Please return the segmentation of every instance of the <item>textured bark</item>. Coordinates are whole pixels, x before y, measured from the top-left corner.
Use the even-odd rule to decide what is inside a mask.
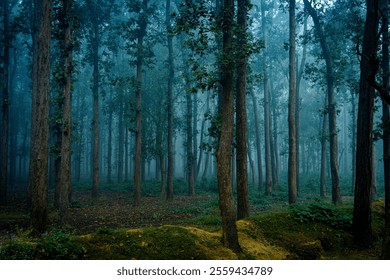
[[[112,92],[110,90],[110,99],[108,118],[108,129],[107,134],[108,132],[107,149],[107,181],[108,183],[112,183],[112,132],[113,112],[113,106],[112,102],[113,102],[112,96]]]
[[[263,178],[262,163],[261,142],[261,133],[259,116],[259,112],[257,100],[253,91],[251,93],[254,111],[255,119],[256,147],[257,157],[257,161],[258,181],[258,188],[259,192],[263,192],[264,191],[263,186]]]
[[[168,119],[168,155],[167,178],[167,187],[166,196],[169,200],[173,199],[173,181],[174,163],[173,132],[173,121],[174,117],[173,106],[173,90],[172,90],[174,74],[174,67],[173,50],[171,28],[170,4],[170,0],[166,0],[166,24],[167,32],[168,54],[168,68],[169,66],[168,85],[167,99],[168,105],[167,103]]]
[[[300,163],[300,145],[299,147],[300,139],[300,113],[301,107],[300,86],[301,82],[304,72],[306,62],[307,52],[307,45],[306,40],[304,37],[302,56],[299,68],[297,75],[296,79],[297,79],[296,85],[295,108],[295,118],[296,140],[296,170],[297,168],[296,175],[296,179],[297,195],[299,192],[299,185]],[[307,21],[308,17],[306,16],[304,20],[304,29],[303,33],[305,37],[307,34]]]
[[[232,146],[234,119],[233,73],[233,57],[232,53],[233,49],[233,30],[234,0],[224,0],[222,32],[223,32],[222,49],[221,74],[222,92],[220,108],[221,116],[221,128],[217,151],[217,173],[219,196],[219,203],[222,219],[223,242],[226,247],[238,252],[241,250],[238,240],[238,234],[236,224],[236,216],[232,190],[231,171],[231,164]]]
[[[0,77],[0,89],[2,93],[2,127],[1,152],[0,185],[0,205],[7,205],[8,173],[8,155],[9,133],[9,67],[9,55],[10,45],[9,14],[9,5],[8,0],[4,0],[3,5],[3,49],[3,69],[0,69],[3,73],[2,77]]]
[[[296,46],[295,40],[296,38],[295,15],[295,0],[290,0],[289,5],[289,22],[290,34],[289,65],[289,98],[288,113],[289,135],[289,147],[288,170],[288,177],[289,199],[289,203],[295,203],[297,198],[297,161],[296,134],[296,120],[295,116],[296,110]]]
[[[263,51],[264,55],[262,69],[263,67],[264,85],[264,121],[265,151],[265,165],[266,169],[265,176],[266,174],[265,183],[265,195],[272,195],[272,189],[273,185],[272,176],[271,146],[271,112],[270,108],[271,104],[270,89],[270,82],[268,76],[268,55],[267,51],[268,41],[268,30],[267,21],[265,15],[265,1],[263,0],[261,2],[261,9],[262,25],[265,49]]]
[[[186,127],[187,125],[187,141],[186,145],[187,160],[186,173],[187,177],[188,195],[191,196],[195,195],[195,187],[194,189],[195,181],[195,177],[194,170],[195,168],[193,158],[194,157],[193,150],[193,133],[192,120],[193,116],[192,112],[193,112],[192,98],[191,93],[187,93],[186,99],[187,107],[187,116],[186,118],[187,122]]]
[[[237,152],[236,157],[237,179],[237,219],[243,219],[249,217],[248,186],[248,181],[247,140],[247,124],[246,101],[246,79],[247,55],[246,51],[247,39],[247,20],[248,0],[238,0],[237,26],[240,34],[237,33],[238,47],[241,51],[238,58],[237,77],[236,115],[236,150]]]
[[[133,202],[134,206],[138,206],[140,204],[141,196],[141,174],[142,162],[141,164],[142,156],[142,91],[142,78],[143,56],[144,38],[146,34],[147,22],[146,15],[139,15],[139,26],[137,42],[137,51],[136,74],[136,81],[137,85],[136,90],[136,122],[135,151],[134,174],[134,198]],[[148,0],[143,0],[142,5],[142,9],[146,12],[147,8]]]
[[[333,64],[331,55],[330,51],[323,29],[316,11],[308,0],[304,0],[305,7],[308,12],[313,20],[315,29],[319,39],[323,55],[325,60],[326,66],[326,77],[327,85],[328,105],[329,128],[330,140],[330,163],[332,187],[332,200],[334,204],[341,203],[340,182],[339,174],[338,153],[338,149],[337,128],[336,119],[337,115],[335,98],[334,87],[334,75]]]
[[[374,74],[375,67],[372,63],[376,61],[377,41],[379,20],[378,1],[374,0],[367,0],[367,10],[363,41],[362,55],[360,63],[360,79],[357,128],[356,171],[355,192],[353,218],[353,236],[355,245],[367,248],[371,246],[373,241],[371,220],[371,202],[373,173],[372,158],[373,136],[374,91],[373,87],[371,87],[368,81],[370,77]]]
[[[385,225],[383,242],[382,253],[382,258],[389,260],[390,258],[390,118],[389,105],[383,101],[382,104],[382,120],[384,128],[383,135],[383,154],[384,176],[385,202]],[[382,0],[382,12],[383,16],[382,21],[382,34],[383,38],[382,53],[382,70],[383,68],[382,85],[386,90],[389,86],[389,33],[388,29],[389,19],[388,20],[389,14],[388,0]]]
[[[50,47],[51,25],[51,0],[37,0],[35,3],[35,30],[33,46],[34,46],[33,65],[33,81],[32,104],[32,120],[31,135],[30,158],[30,176],[29,180],[31,199],[31,224],[35,232],[42,233],[46,230],[48,213],[47,202],[48,174],[48,147],[49,125],[49,103],[50,81]]]
[[[124,157],[124,129],[123,125],[124,121],[123,122],[124,116],[124,105],[122,102],[119,106],[120,108],[118,118],[119,118],[118,123],[118,133],[119,131],[118,140],[118,163],[117,178],[117,182],[120,183],[123,181],[123,177]]]
[[[66,214],[70,202],[71,186],[71,109],[71,98],[72,76],[72,43],[72,30],[71,7],[71,0],[62,0],[65,18],[64,19],[64,50],[63,57],[65,77],[62,86],[63,105],[61,137],[61,149],[60,156],[61,160],[58,186],[59,190],[59,207],[61,220],[63,223],[63,219]]]
[[[326,118],[326,113],[324,112],[322,119],[321,140],[321,153],[320,182],[320,196],[323,198],[327,197],[326,196],[326,157],[327,155],[326,150],[326,146],[327,140],[326,142],[327,137]],[[325,98],[325,103],[324,107],[326,107],[327,102],[327,98]]]
[[[99,139],[99,83],[100,79],[99,66],[99,47],[100,43],[99,26],[96,4],[91,0],[87,0],[87,4],[89,11],[90,21],[92,26],[91,31],[91,38],[90,38],[92,50],[92,65],[93,69],[92,80],[93,110],[92,127],[92,193],[92,197],[95,198],[98,196],[99,190]]]

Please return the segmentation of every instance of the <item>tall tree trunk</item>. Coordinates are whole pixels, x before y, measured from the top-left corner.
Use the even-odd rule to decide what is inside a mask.
[[[257,159],[258,183],[258,188],[259,192],[263,192],[263,178],[262,163],[261,142],[261,135],[260,120],[257,99],[252,89],[251,93],[253,105],[255,120],[256,145]]]
[[[319,38],[322,51],[325,60],[326,66],[326,78],[327,84],[328,106],[329,125],[330,143],[330,164],[332,183],[332,200],[334,204],[341,203],[340,182],[339,176],[338,157],[338,151],[337,128],[336,120],[337,114],[335,98],[334,87],[334,77],[333,64],[331,55],[328,44],[318,16],[316,11],[308,0],[304,0],[304,4],[306,9],[312,18],[314,23],[315,30]]]
[[[70,202],[71,186],[71,124],[72,126],[71,117],[71,98],[73,59],[72,50],[73,46],[72,30],[71,6],[72,0],[62,0],[62,3],[64,11],[64,50],[63,57],[65,78],[62,85],[63,107],[62,115],[61,144],[61,156],[59,180],[58,186],[59,186],[59,206],[61,221],[63,223]]]
[[[327,137],[326,118],[326,110],[324,109],[324,112],[322,118],[321,139],[321,153],[320,182],[320,196],[323,198],[327,197],[326,196],[326,159],[327,155],[326,150]],[[327,98],[325,98],[325,102],[324,107],[325,109],[327,102]]]
[[[373,241],[371,219],[371,202],[373,173],[372,158],[373,136],[374,93],[374,90],[369,83],[369,78],[375,78],[375,65],[378,40],[379,11],[378,0],[367,0],[367,10],[363,41],[362,55],[360,63],[360,69],[361,73],[360,77],[359,98],[358,108],[357,127],[356,171],[355,192],[353,218],[353,230],[354,244],[366,248],[370,247]]]
[[[265,165],[266,169],[265,188],[265,195],[272,195],[272,188],[273,184],[272,179],[272,173],[271,150],[271,117],[270,104],[271,100],[270,93],[270,82],[268,78],[268,70],[267,66],[268,60],[268,53],[267,49],[268,45],[268,26],[265,14],[265,1],[263,0],[261,2],[261,9],[262,25],[264,41],[265,49],[263,52],[263,63],[264,87],[264,118],[265,126],[264,124],[265,147]]]
[[[171,16],[170,0],[166,0],[166,28],[167,32],[168,54],[169,73],[168,78],[168,96],[167,100],[168,112],[168,155],[167,178],[167,187],[166,196],[168,200],[173,199],[173,186],[174,160],[173,137],[173,121],[174,117],[173,102],[173,86],[174,70],[173,47],[173,36],[171,30]]]
[[[247,40],[247,22],[248,0],[238,0],[238,4],[237,23],[239,32],[238,41],[238,47],[241,51],[238,58],[239,60],[237,68],[237,85],[236,108],[236,150],[237,152],[236,157],[237,179],[237,219],[243,219],[249,217],[248,186],[248,176],[247,145],[247,124],[246,101],[246,80],[247,54],[246,50]]]
[[[351,110],[352,119],[351,130],[351,138],[352,168],[352,184],[351,193],[353,194],[354,193],[356,174],[356,105],[355,98],[356,94],[352,87],[350,90],[351,92],[351,96],[350,100],[352,109]]]
[[[384,129],[383,134],[383,155],[384,177],[385,201],[385,222],[383,243],[382,252],[382,258],[389,260],[390,258],[390,118],[389,105],[383,101],[382,104],[382,121]],[[389,17],[389,13],[388,0],[382,0],[382,34],[383,38],[382,53],[382,71],[383,69],[382,84],[383,88],[388,89],[389,85],[389,35],[388,31]]]
[[[48,174],[48,147],[49,125],[49,103],[50,81],[50,48],[51,26],[51,0],[37,0],[34,7],[35,23],[33,66],[32,115],[31,139],[30,154],[30,179],[29,177],[31,200],[31,223],[35,232],[42,233],[46,230],[48,213],[47,202]]]
[[[112,183],[112,134],[113,110],[113,103],[112,105],[113,100],[112,96],[112,92],[110,89],[110,101],[108,111],[109,109],[108,118],[108,129],[107,133],[108,133],[107,153],[107,181],[109,184]]]
[[[302,56],[299,68],[297,75],[296,91],[295,102],[295,113],[296,145],[296,180],[297,196],[299,192],[299,184],[300,164],[300,145],[299,147],[300,139],[300,117],[301,103],[300,90],[300,86],[304,71],[306,62],[307,52],[307,47],[306,38],[304,37],[303,42],[303,47]],[[304,27],[303,36],[306,36],[307,36],[307,21],[308,17],[306,16],[304,20]]]
[[[4,0],[3,5],[3,49],[4,47],[3,60],[3,77],[0,77],[1,81],[0,85],[2,93],[2,123],[1,158],[0,183],[0,205],[7,205],[8,173],[8,154],[9,132],[9,67],[9,55],[10,45],[9,16],[9,5],[8,0]]]
[[[92,131],[92,146],[91,144],[92,152],[92,197],[95,198],[98,196],[99,190],[99,141],[100,141],[99,134],[99,83],[100,79],[99,66],[99,47],[100,43],[99,24],[97,16],[97,9],[95,5],[98,5],[91,1],[93,0],[87,0],[88,9],[90,10],[90,21],[92,25],[91,43],[92,49],[92,64],[93,68],[92,81],[93,108]]]
[[[137,42],[137,51],[136,74],[136,81],[137,85],[136,90],[136,128],[135,151],[134,174],[134,198],[133,202],[134,206],[138,206],[140,204],[141,196],[141,187],[142,151],[142,77],[143,59],[144,61],[143,53],[144,43],[143,45],[144,38],[146,34],[147,22],[146,16],[146,14],[139,15],[139,26]],[[148,0],[143,0],[142,5],[142,9],[145,14],[147,10]]]
[[[289,100],[288,113],[289,135],[289,148],[288,171],[289,203],[295,203],[297,198],[297,161],[296,134],[296,119],[295,117],[296,109],[296,45],[295,41],[296,37],[295,16],[295,0],[290,0],[289,9],[289,17],[290,39],[289,62]]]
[[[194,183],[196,182],[198,174],[197,170],[197,166],[198,156],[197,157],[198,151],[198,143],[197,138],[198,130],[197,126],[198,120],[198,96],[196,93],[193,98],[193,123],[192,128],[193,148],[193,164],[192,162],[193,167],[194,179]]]
[[[223,32],[222,47],[221,75],[222,91],[220,110],[221,116],[221,128],[216,157],[217,159],[217,173],[219,196],[219,205],[222,218],[223,242],[225,246],[237,252],[242,251],[238,241],[238,234],[236,224],[236,215],[233,197],[231,175],[231,163],[234,117],[233,73],[233,40],[234,4],[234,0],[224,0],[222,12],[223,17],[222,32]]]
[[[195,182],[194,177],[194,168],[195,170],[193,163],[194,163],[193,159],[194,155],[193,152],[193,133],[192,120],[193,116],[192,99],[191,93],[188,92],[186,97],[187,109],[187,118],[186,116],[187,122],[186,126],[187,130],[187,139],[186,148],[187,158],[186,173],[187,177],[188,195],[191,196],[195,195],[195,190],[194,186]]]
[[[118,159],[117,182],[119,183],[123,182],[123,176],[124,156],[124,129],[123,125],[124,111],[124,105],[122,102],[120,105],[118,116],[119,120],[118,121],[118,134],[119,132],[118,139]]]

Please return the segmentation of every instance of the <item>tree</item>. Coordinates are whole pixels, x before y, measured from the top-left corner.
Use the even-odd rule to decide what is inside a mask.
[[[390,117],[389,106],[386,102],[382,101],[382,120],[384,129],[383,134],[383,154],[384,176],[385,200],[385,226],[383,243],[382,254],[382,259],[390,259]],[[389,16],[388,0],[382,0],[382,34],[383,38],[382,53],[382,69],[383,73],[382,80],[382,86],[384,89],[388,89],[389,83],[389,34],[388,32]]]
[[[379,24],[379,0],[366,0],[367,10],[360,64],[360,79],[358,109],[357,125],[356,160],[356,171],[355,190],[353,220],[353,232],[354,244],[366,248],[370,247],[373,241],[371,219],[371,202],[373,174],[372,158],[373,140],[374,89],[370,83],[375,77],[378,65],[376,65],[377,61],[378,28]]]
[[[1,72],[4,74],[0,78],[0,87],[2,94],[2,131],[1,150],[0,152],[1,156],[0,179],[0,205],[7,205],[8,178],[7,180],[8,166],[9,122],[9,56],[10,58],[9,52],[11,43],[10,34],[9,17],[9,13],[10,13],[8,0],[4,0],[3,3],[3,56],[2,67]]]
[[[38,234],[46,231],[48,211],[47,207],[48,167],[48,150],[49,118],[50,66],[50,46],[51,24],[51,0],[37,0],[34,7],[35,29],[33,44],[33,63],[32,114],[31,138],[30,161],[30,176],[29,180],[31,197],[31,223],[33,228]]]
[[[338,151],[337,128],[336,119],[337,115],[335,98],[334,87],[334,74],[332,56],[323,29],[321,22],[316,10],[312,7],[312,3],[308,0],[304,0],[305,8],[313,19],[314,25],[315,30],[320,42],[321,47],[323,56],[325,60],[326,66],[326,79],[327,85],[328,105],[327,107],[329,119],[330,148],[330,165],[332,181],[332,201],[336,204],[341,203],[340,184],[339,172],[338,163]]]
[[[222,92],[220,108],[220,114],[221,125],[219,138],[216,157],[217,157],[217,173],[219,196],[219,205],[222,218],[223,240],[225,246],[237,252],[241,250],[238,240],[238,236],[236,224],[236,215],[233,198],[231,175],[231,161],[234,118],[233,71],[233,35],[234,13],[234,0],[224,0],[222,12],[222,32],[223,34],[222,41],[221,76]]]
[[[63,70],[63,75],[60,84],[63,99],[62,118],[60,162],[60,169],[58,186],[59,192],[59,207],[61,218],[65,216],[70,201],[71,185],[71,124],[72,126],[71,117],[71,95],[73,66],[72,60],[73,38],[72,34],[73,30],[73,22],[71,13],[72,5],[72,0],[61,0],[62,12],[61,10],[62,17],[60,31],[62,35],[60,41],[61,47],[61,62]]]
[[[168,155],[167,178],[167,186],[166,196],[168,200],[173,198],[173,171],[174,166],[173,147],[173,121],[174,117],[173,110],[173,92],[172,90],[174,74],[174,70],[173,47],[172,43],[173,36],[171,28],[170,2],[170,0],[167,0],[166,5],[166,25],[167,35],[168,57],[168,67],[169,71],[168,80],[167,104],[168,120],[168,135],[167,133],[168,141]]]
[[[246,76],[246,72],[248,56],[247,47],[247,13],[249,1],[245,0],[238,0],[238,7],[237,20],[238,32],[237,36],[238,44],[238,55],[237,78],[236,114],[236,149],[237,153],[236,157],[237,179],[237,219],[243,219],[249,216],[248,187],[248,174],[247,167],[248,163],[247,158],[247,125],[246,102],[246,85],[247,81]]]
[[[289,11],[290,44],[289,53],[289,101],[288,112],[289,134],[289,148],[288,171],[289,203],[295,203],[297,196],[297,154],[296,141],[296,121],[295,117],[296,109],[296,55],[296,45],[295,41],[296,37],[295,16],[295,0],[290,0]]]
[[[268,45],[268,26],[266,18],[266,13],[265,0],[261,0],[261,7],[262,29],[263,33],[265,50],[264,51],[263,63],[262,68],[263,68],[264,84],[264,120],[265,152],[265,168],[266,166],[265,191],[266,195],[271,195],[273,186],[272,175],[271,149],[271,104],[271,100],[270,83],[268,71],[268,53],[267,49]]]

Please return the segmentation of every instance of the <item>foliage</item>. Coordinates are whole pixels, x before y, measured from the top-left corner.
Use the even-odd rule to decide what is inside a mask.
[[[295,219],[301,223],[314,222],[318,222],[330,225],[337,228],[349,229],[352,223],[352,218],[351,213],[346,213],[332,204],[320,200],[316,200],[313,202],[302,204],[296,204],[291,207]]]

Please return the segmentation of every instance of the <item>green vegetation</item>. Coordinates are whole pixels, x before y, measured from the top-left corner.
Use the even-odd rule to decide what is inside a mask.
[[[246,220],[238,221],[239,239],[244,252],[238,255],[221,245],[221,223],[216,196],[207,194],[192,200],[182,197],[177,197],[173,204],[164,208],[158,205],[159,212],[153,212],[155,219],[162,219],[167,225],[180,218],[176,225],[153,226],[153,215],[150,214],[151,226],[128,229],[119,219],[117,223],[101,225],[91,233],[82,233],[69,226],[69,231],[55,229],[39,238],[31,237],[31,231],[18,229],[15,237],[0,246],[0,259],[380,259],[381,234],[383,229],[384,202],[379,200],[373,203],[373,224],[375,240],[375,246],[368,250],[355,249],[352,244],[351,225],[352,204],[346,203],[337,207],[327,201],[313,200],[289,206],[279,199],[284,195],[280,194],[269,198],[258,198],[257,202],[266,203],[273,211],[260,211]],[[73,210],[82,211],[93,206],[79,202],[79,208]],[[102,198],[102,204],[110,203],[109,198]],[[262,209],[262,205],[254,205],[255,209]],[[149,216],[144,210],[143,215]],[[106,206],[112,211],[110,205]]]

